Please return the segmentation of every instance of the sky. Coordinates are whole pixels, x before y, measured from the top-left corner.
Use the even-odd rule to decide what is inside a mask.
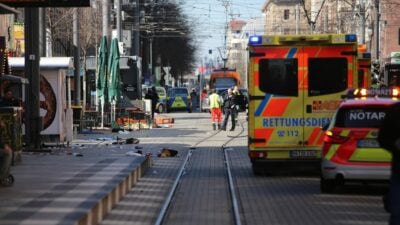
[[[222,47],[224,43],[225,29],[226,22],[232,19],[237,19],[247,21],[254,18],[263,16],[262,15],[261,9],[266,0],[176,0],[182,7],[183,11],[188,17],[191,23],[194,24],[195,36],[196,43],[199,49],[197,55],[199,58],[209,56],[209,49],[211,49],[215,58],[219,53],[218,48]]]

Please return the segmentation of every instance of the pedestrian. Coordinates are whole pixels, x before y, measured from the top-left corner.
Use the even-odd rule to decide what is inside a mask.
[[[399,130],[400,124],[400,102],[392,105],[388,111],[387,111],[378,135],[378,139],[380,146],[391,152],[392,156],[391,169],[391,173],[389,187],[389,191],[387,199],[388,201],[388,208],[390,212],[390,218],[389,225],[400,225],[400,134]]]
[[[236,110],[235,97],[234,97],[232,89],[229,88],[227,91],[227,94],[224,99],[223,104],[224,115],[225,115],[222,127],[222,130],[226,130],[227,125],[229,117],[231,117],[231,127],[230,131],[234,131],[235,127],[235,120]]]
[[[148,89],[146,96],[145,94],[145,99],[147,99],[151,100],[151,118],[154,119],[154,115],[159,98],[158,94],[157,94],[155,86],[154,86],[150,88],[152,89]]]
[[[0,180],[7,178],[10,173],[10,169],[12,161],[12,151],[11,147],[7,144],[3,142],[3,141],[5,137],[4,131],[6,128],[5,123],[2,121],[0,121]]]
[[[234,95],[241,95],[241,93],[237,85],[235,85],[233,91],[232,91]]]
[[[192,90],[190,94],[190,97],[192,105],[192,110],[194,111],[197,107],[197,94],[194,88],[192,88]]]
[[[17,107],[21,106],[20,101],[14,97],[14,96],[11,90],[6,90],[5,93],[4,97],[1,99],[0,103],[0,107]]]
[[[232,90],[234,97],[234,101],[236,105],[235,108],[236,106],[235,115],[235,122],[237,125],[238,117],[238,113],[240,108],[240,104],[243,104],[243,97],[240,95],[242,95],[237,85],[235,85],[233,91]]]
[[[213,130],[220,129],[221,129],[221,123],[222,119],[221,110],[222,101],[220,96],[217,94],[215,89],[212,89],[209,98],[210,109],[211,113],[211,117]]]

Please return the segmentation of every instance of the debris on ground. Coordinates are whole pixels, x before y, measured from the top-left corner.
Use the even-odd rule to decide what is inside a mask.
[[[139,139],[133,138],[129,138],[125,140],[125,143],[128,144],[138,144],[139,143]]]
[[[158,155],[158,157],[175,157],[178,153],[178,151],[176,150],[165,148],[164,147]]]

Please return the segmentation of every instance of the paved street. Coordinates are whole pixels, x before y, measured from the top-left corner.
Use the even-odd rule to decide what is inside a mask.
[[[132,131],[128,134],[119,134],[102,131],[98,134],[80,135],[74,142],[70,151],[62,148],[54,148],[51,154],[40,154],[24,153],[21,164],[11,168],[16,180],[14,186],[0,189],[0,224],[41,224],[96,224],[98,220],[103,225],[130,224],[154,224],[181,165],[189,150],[193,151],[179,186],[165,217],[164,224],[233,224],[231,202],[227,187],[221,145],[226,144],[235,184],[238,195],[242,224],[372,224],[387,224],[388,215],[382,208],[381,196],[386,188],[375,185],[349,185],[334,194],[321,194],[319,190],[319,177],[314,175],[254,176],[252,172],[246,149],[247,137],[247,126],[243,114],[240,119],[244,127],[239,127],[233,132],[212,132],[208,113],[196,113],[176,112],[165,115],[175,117],[175,123],[169,128],[157,128],[149,130]],[[112,145],[116,136],[123,139],[133,137],[140,140],[139,144]],[[179,152],[177,157],[160,158],[156,156],[162,148],[170,148]],[[144,155],[151,155],[151,167],[146,169],[146,157],[131,154],[138,150],[142,150]],[[128,186],[134,187],[127,193]],[[124,195],[120,202],[116,201]]]

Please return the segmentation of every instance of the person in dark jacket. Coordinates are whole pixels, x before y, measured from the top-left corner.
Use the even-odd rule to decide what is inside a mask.
[[[154,113],[156,109],[157,104],[159,99],[159,97],[156,91],[156,89],[154,86],[150,89],[148,89],[148,91],[146,95],[145,94],[145,99],[150,99],[151,101],[151,114],[153,120],[154,118]]]
[[[226,130],[227,125],[229,117],[231,117],[231,127],[230,131],[234,131],[235,127],[235,120],[236,110],[235,97],[233,94],[233,93],[232,89],[228,89],[227,94],[224,99],[223,104],[223,108],[225,116],[224,119],[222,127],[222,130]]]
[[[379,143],[382,147],[391,152],[392,155],[390,185],[389,183],[388,203],[388,207],[391,214],[390,218],[389,225],[400,225],[400,134],[399,130],[400,126],[400,103],[397,103],[390,107],[390,108],[387,112],[381,127],[379,131],[378,138]]]
[[[1,180],[5,178],[9,175],[12,161],[12,151],[11,147],[7,144],[3,142],[4,134],[3,132],[6,127],[5,123],[2,121],[0,121],[0,180]]]
[[[4,97],[0,100],[0,107],[17,107],[21,106],[20,101],[14,97],[12,92],[11,90],[7,90],[5,93]]]

